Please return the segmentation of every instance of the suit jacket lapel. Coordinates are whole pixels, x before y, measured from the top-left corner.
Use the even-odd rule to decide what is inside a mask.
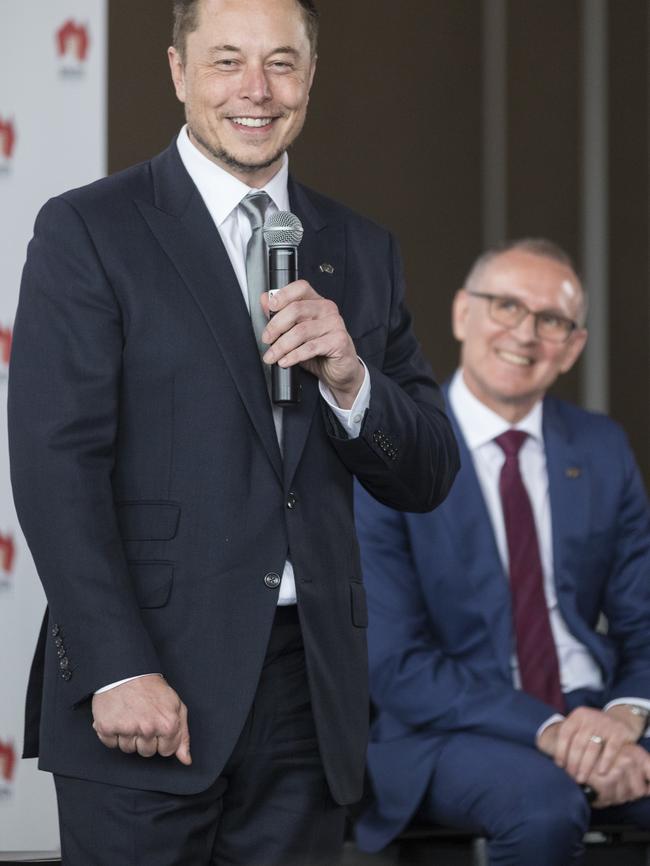
[[[464,563],[466,572],[477,596],[475,600],[483,615],[494,646],[495,652],[505,676],[511,678],[511,657],[514,652],[511,603],[508,578],[504,572],[494,535],[491,522],[471,456],[451,407],[447,403],[447,411],[458,442],[462,467],[446,501],[440,510],[452,541],[452,548],[459,553]],[[444,387],[445,397],[448,397],[448,387]]]
[[[588,646],[591,652],[602,662],[600,641],[594,640],[593,631],[585,625],[583,618],[576,609],[576,594],[575,575],[579,573],[581,566],[580,556],[584,548],[584,540],[588,535],[591,508],[590,481],[587,465],[583,459],[578,445],[560,412],[559,404],[550,397],[544,401],[543,428],[546,455],[552,525],[554,578],[561,612],[572,634]]]
[[[267,388],[249,315],[237,280],[225,249],[208,211],[183,165],[175,143],[151,162],[155,193],[154,204],[141,200],[136,203],[154,235],[176,269],[203,315],[219,347],[255,429],[278,475],[282,480],[282,461],[273,422]]]
[[[320,295],[335,301],[341,310],[344,285],[345,261],[344,228],[340,221],[326,220],[322,212],[317,209],[305,189],[290,178],[289,185],[289,194],[292,212],[301,220],[304,230],[298,258],[299,277],[307,280]],[[302,385],[301,402],[296,406],[285,408],[283,415],[283,432],[284,476],[286,487],[290,486],[301,457],[320,397],[318,383],[315,377],[301,369],[299,373]],[[326,263],[333,269],[320,270],[320,266]]]

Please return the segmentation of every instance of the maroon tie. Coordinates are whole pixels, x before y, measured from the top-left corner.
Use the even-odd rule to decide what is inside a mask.
[[[523,690],[564,713],[565,706],[560,684],[559,667],[556,649],[551,630],[544,588],[543,576],[537,536],[531,504],[520,474],[518,453],[528,434],[517,430],[510,430],[494,439],[505,453],[505,462],[501,471],[499,485],[508,545],[511,596],[519,670]]]

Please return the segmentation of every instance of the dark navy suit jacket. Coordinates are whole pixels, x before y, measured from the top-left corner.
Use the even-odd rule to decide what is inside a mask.
[[[449,412],[460,446],[462,467],[449,497],[433,514],[400,514],[378,503],[360,489],[356,496],[356,515],[370,615],[369,639],[371,695],[378,712],[371,731],[368,766],[377,799],[358,825],[359,842],[371,851],[382,847],[410,820],[435,772],[437,756],[447,737],[457,731],[475,732],[533,746],[537,729],[555,710],[513,687],[510,661],[513,650],[510,592],[472,460],[453,415]],[[650,697],[650,520],[645,492],[626,437],[614,421],[549,397],[543,403],[543,427],[552,518],[554,574],[560,610],[571,633],[588,648],[602,671],[605,691],[570,695],[569,703],[599,706],[616,697]],[[606,636],[595,631],[602,611],[609,622]]]
[[[182,793],[200,791],[213,783],[231,752],[251,706],[275,610],[278,580],[288,556],[294,567],[313,707],[321,751],[332,793],[343,804],[360,795],[367,727],[366,607],[353,522],[352,475],[392,506],[417,510],[432,508],[447,493],[457,467],[456,447],[437,388],[416,344],[404,306],[400,260],[391,235],[337,204],[290,182],[290,200],[305,229],[301,252],[302,274],[323,295],[336,301],[371,375],[371,402],[358,439],[349,441],[319,396],[317,379],[302,371],[302,403],[284,413],[283,460],[280,453],[258,350],[241,290],[213,222],[173,145],[153,160],[48,202],[38,217],[25,268],[15,326],[9,400],[11,471],[17,511],[48,598],[49,613],[42,630],[28,693],[25,755],[40,753],[41,767],[61,774],[135,787]],[[189,708],[193,766],[157,756],[149,760],[103,748],[91,728],[90,695],[102,686],[130,676],[161,671]]]

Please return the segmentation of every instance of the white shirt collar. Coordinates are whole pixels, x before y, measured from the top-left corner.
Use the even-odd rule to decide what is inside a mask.
[[[537,402],[526,416],[514,425],[490,409],[469,390],[463,378],[462,369],[457,369],[449,389],[449,400],[460,427],[469,450],[473,451],[490,442],[510,428],[524,431],[533,439],[543,445],[542,425],[543,405],[541,400]]]
[[[184,125],[177,136],[177,145],[181,160],[198,189],[217,227],[222,224],[251,190],[249,186],[206,157],[190,140],[186,125]],[[288,157],[285,153],[279,170],[262,189],[266,192],[280,211],[289,211],[288,182]]]

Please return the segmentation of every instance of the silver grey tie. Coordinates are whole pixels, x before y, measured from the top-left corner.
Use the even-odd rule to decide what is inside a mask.
[[[240,204],[251,224],[252,234],[247,246],[246,257],[247,288],[248,294],[250,315],[260,353],[264,354],[268,347],[260,338],[268,322],[260,303],[260,295],[267,290],[267,276],[268,258],[262,230],[264,223],[265,215],[270,199],[267,193],[260,191],[248,193]]]

